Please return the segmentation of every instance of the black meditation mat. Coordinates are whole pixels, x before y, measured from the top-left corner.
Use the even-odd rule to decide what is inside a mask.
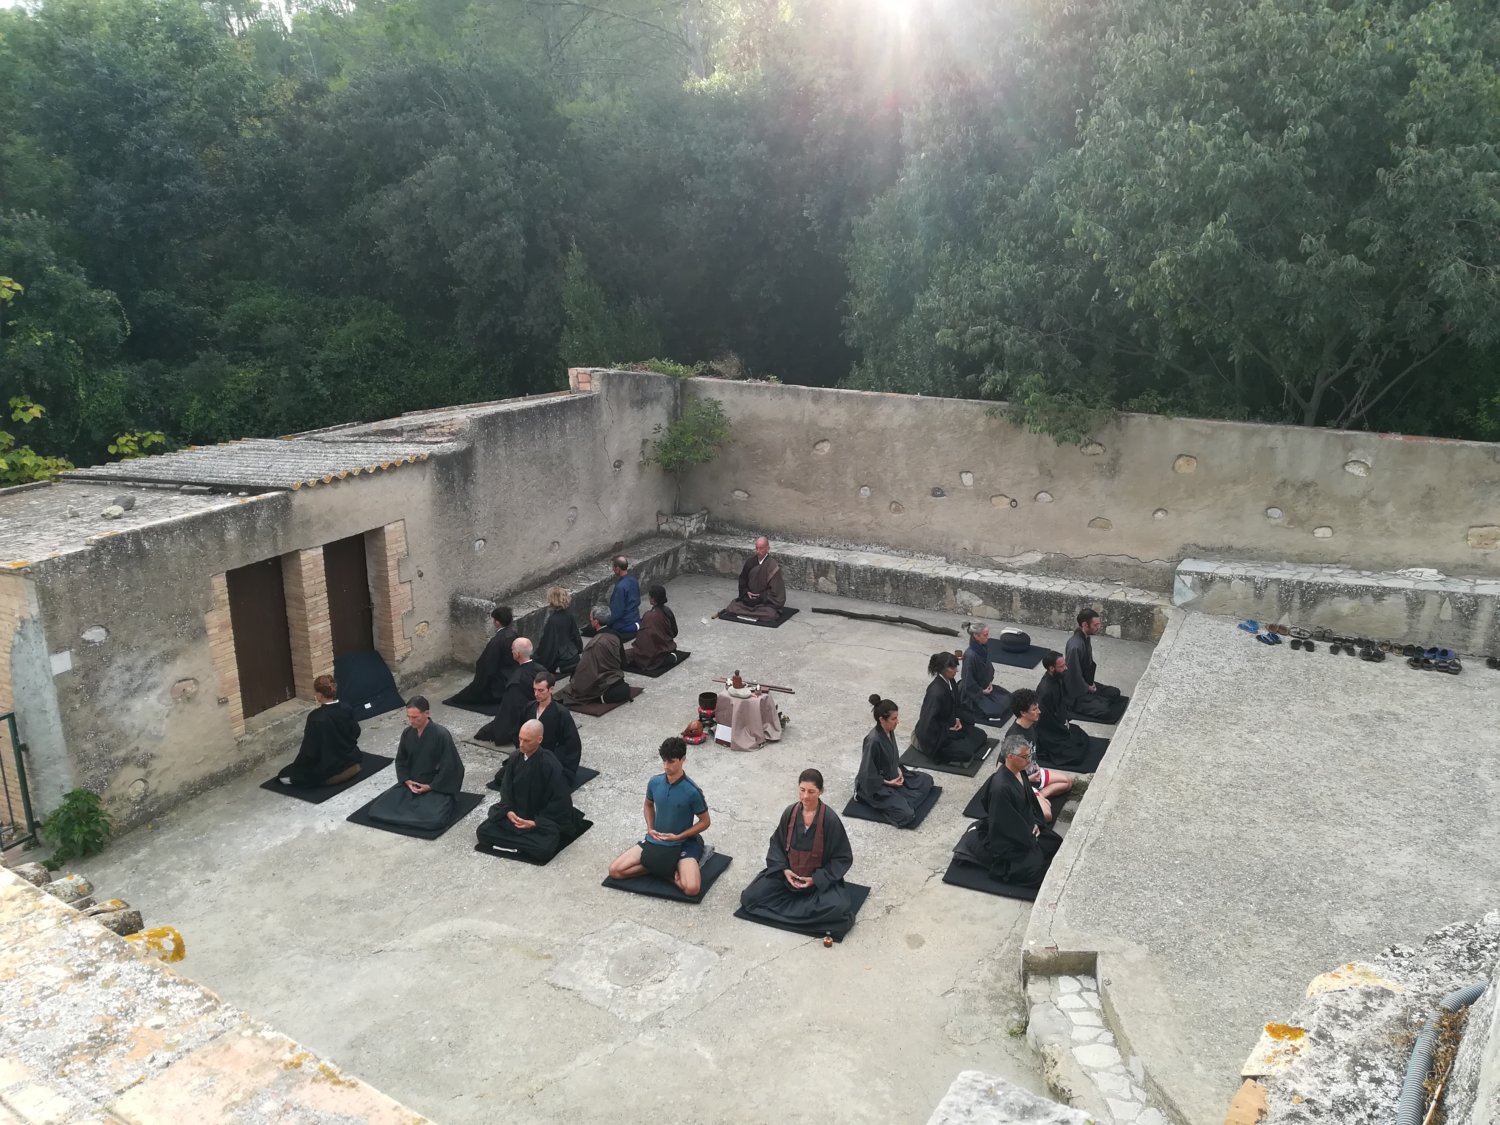
[[[962,815],[969,819],[977,820],[985,818],[985,813],[982,800],[988,781],[980,786],[963,810]],[[1050,799],[1054,817],[1053,826],[1062,818],[1062,811],[1070,801],[1076,801],[1081,799],[1070,793],[1066,793]]]
[[[800,611],[796,608],[784,607],[779,612],[779,616],[775,619],[766,619],[735,615],[724,611],[719,614],[718,620],[728,621],[761,627],[776,628]]]
[[[471,712],[492,717],[498,716],[501,706],[500,702],[486,703],[476,703],[458,702],[455,696],[440,701],[445,705]]]
[[[438,839],[481,804],[485,798],[482,793],[461,792],[456,797],[453,817],[443,828],[432,830],[421,830],[380,823],[369,818],[368,811],[378,796],[346,818],[347,822],[406,836],[430,840]]]
[[[320,804],[389,766],[395,759],[361,751],[361,771],[352,779],[337,785],[328,785],[312,787],[300,787],[283,784],[274,776],[259,787],[264,790],[295,798],[308,803]]]
[[[370,651],[348,652],[334,658],[334,676],[337,682],[340,700],[350,707],[358,721],[362,721],[404,707],[404,700],[397,688],[391,672],[378,652]]]
[[[1004,664],[1008,666],[1026,669],[1034,668],[1040,665],[1045,648],[1033,645],[1022,651],[1012,652],[1003,649],[997,639],[993,638],[987,643],[987,652],[992,662]]]
[[[872,808],[861,803],[856,798],[851,798],[842,810],[841,815],[848,818],[873,822],[893,826],[890,822]],[[920,826],[935,805],[944,790],[939,786],[933,786],[927,798],[917,808],[912,822],[898,827],[905,829],[914,829]]]
[[[483,855],[519,861],[538,866],[545,866],[564,851],[574,842],[589,831],[595,824],[585,818],[581,823],[581,828],[577,835],[565,842],[552,857],[545,860],[537,860],[497,846],[477,843],[473,851]]]
[[[674,665],[659,667],[654,670],[625,669],[627,672],[653,678],[658,678],[687,661],[691,655],[690,651],[680,649],[675,652],[678,659]]]
[[[602,881],[601,886],[639,894],[695,904],[701,902],[713,885],[732,862],[732,856],[716,852],[701,868],[701,890],[698,896],[690,897],[682,893],[673,882],[650,875],[643,875],[629,880],[616,880],[608,876]]]
[[[993,718],[976,713],[972,721],[976,724],[989,726],[998,729],[1006,729],[1015,720],[1009,709],[1011,693],[997,687],[992,695],[1000,701],[1005,710],[1005,714],[1000,717]]]
[[[1000,739],[990,738],[986,740],[984,749],[963,765],[937,762],[910,745],[899,759],[900,765],[970,777],[975,777],[984,762],[999,744]]]
[[[986,869],[974,864],[961,861],[954,857],[941,881],[946,884],[1028,902],[1034,902],[1039,888],[1027,887],[1004,883],[993,878]]]
[[[629,688],[631,699],[617,703],[587,703],[565,704],[568,710],[575,715],[581,714],[593,717],[601,717],[635,699],[644,692],[644,688],[632,685]]]
[[[1119,712],[1112,718],[1100,718],[1074,712],[1069,712],[1069,718],[1074,721],[1094,723],[1101,725],[1116,725],[1123,718],[1128,706],[1130,697],[1121,695],[1116,703]]]
[[[1039,755],[1036,761],[1044,768],[1055,768],[1062,769],[1066,772],[1079,773],[1091,773],[1096,771],[1101,763],[1110,743],[1110,739],[1095,735],[1089,735],[1089,752],[1081,764],[1062,767],[1053,767]]]
[[[598,777],[600,772],[580,765],[576,771],[575,780],[570,792],[575,792],[590,781]],[[485,785],[487,790],[497,792],[501,791],[501,786],[493,779]]]
[[[846,882],[845,887],[850,894],[852,905],[852,914],[848,927],[831,930],[825,927],[806,927],[759,917],[749,913],[742,907],[735,911],[734,917],[769,927],[821,939],[826,935],[831,935],[835,943],[840,943],[852,928],[857,920],[857,914],[870,894],[870,887]]]

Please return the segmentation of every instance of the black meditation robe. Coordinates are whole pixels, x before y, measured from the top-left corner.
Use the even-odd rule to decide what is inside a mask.
[[[451,820],[464,779],[464,767],[451,733],[438,723],[429,721],[421,734],[409,726],[402,731],[395,762],[398,784],[371,803],[367,814],[371,820],[412,828],[433,829],[445,827]],[[414,795],[405,784],[408,780],[431,786],[430,791]]]
[[[534,654],[534,660],[556,675],[570,675],[576,667],[582,651],[583,643],[578,624],[570,609],[556,609],[550,613],[543,627],[542,634]]]
[[[581,703],[618,702],[630,698],[623,671],[623,644],[619,635],[607,628],[602,630],[589,642],[569,683],[556,697],[565,707]]]
[[[294,786],[316,787],[331,783],[330,779],[360,764],[362,760],[358,745],[360,727],[351,709],[339,701],[321,704],[307,715],[301,747],[295,760],[277,774]]]
[[[634,670],[652,670],[659,666],[670,667],[676,663],[676,637],[679,632],[675,615],[668,606],[652,606],[641,619],[638,631],[633,642],[625,652],[625,667]]]
[[[1003,720],[1011,717],[1010,694],[994,682],[994,666],[985,647],[972,638],[962,660],[959,694],[962,705],[970,717],[976,720]],[[989,693],[984,692],[987,687],[993,688]]]
[[[561,764],[548,749],[540,749],[529,757],[519,753],[508,758],[500,773],[501,796],[477,830],[478,843],[487,848],[517,854],[533,862],[544,863],[581,832],[582,816],[572,805],[569,784]],[[511,823],[507,814],[514,811],[520,818],[537,822],[531,829],[519,829]]]
[[[772,619],[778,617],[786,602],[784,580],[779,564],[769,553],[763,560],[752,556],[743,566],[738,582],[738,597],[720,613],[729,615]]]
[[[805,824],[800,801],[785,809],[770,839],[765,868],[741,895],[741,905],[750,915],[801,927],[845,930],[852,924],[852,901],[843,880],[853,861],[852,850],[842,822],[835,813],[820,801],[811,826]],[[813,879],[813,886],[795,890],[785,879],[787,869]]]
[[[1086,764],[1090,751],[1089,735],[1080,728],[1068,722],[1068,712],[1064,685],[1059,677],[1044,672],[1036,688],[1041,710],[1041,717],[1034,727],[1037,764],[1048,768],[1081,771]]]
[[[940,673],[933,676],[924,697],[916,729],[917,747],[932,760],[943,762],[966,762],[983,749],[986,741],[984,733],[963,717],[959,703],[956,683]],[[962,725],[958,730],[951,729],[956,718]]]
[[[498,703],[516,665],[512,652],[512,646],[518,635],[516,628],[508,626],[495,631],[476,662],[475,675],[471,683],[445,702],[457,705]]]
[[[576,723],[571,713],[554,699],[538,717],[537,703],[534,699],[522,715],[522,726],[526,721],[537,719],[543,725],[542,748],[552,753],[561,765],[570,788],[576,783],[576,776],[581,760],[581,740]],[[516,744],[519,748],[519,731]],[[496,780],[503,780],[498,774]]]
[[[515,745],[522,718],[528,704],[534,702],[533,686],[536,676],[543,670],[539,662],[533,660],[514,667],[499,701],[499,707],[494,718],[478,730],[474,736],[476,740],[489,741],[502,746]]]
[[[991,778],[984,795],[985,817],[967,829],[954,850],[956,858],[985,867],[994,879],[1017,886],[1039,887],[1062,840],[1045,822],[1031,786],[1002,765]]]
[[[1078,628],[1066,642],[1065,651],[1067,669],[1063,677],[1064,695],[1070,712],[1082,719],[1110,723],[1119,722],[1129,701],[1116,687],[1097,683],[1095,678],[1097,667],[1093,657],[1091,637]]]
[[[903,770],[899,763],[899,753],[894,735],[885,732],[877,725],[865,737],[862,748],[862,756],[856,779],[855,796],[860,803],[875,811],[891,824],[901,827],[912,822],[916,813],[933,789],[933,780],[929,775],[915,770]],[[898,787],[884,783],[898,776],[903,776],[904,784]]]

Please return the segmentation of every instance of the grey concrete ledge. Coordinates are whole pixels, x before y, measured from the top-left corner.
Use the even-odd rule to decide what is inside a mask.
[[[1155,641],[1165,626],[1168,604],[1164,595],[1127,586],[979,568],[940,559],[822,547],[777,539],[773,548],[789,587],[793,589],[908,607],[971,615],[978,619],[1072,631],[1078,609],[1086,605],[1096,606],[1110,624],[1110,635],[1137,641]],[[751,548],[746,539],[709,534],[689,540],[685,570],[728,577],[737,576]]]

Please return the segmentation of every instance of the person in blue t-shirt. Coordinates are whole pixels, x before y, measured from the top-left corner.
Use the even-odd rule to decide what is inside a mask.
[[[641,592],[638,579],[629,572],[629,561],[624,555],[616,555],[611,562],[615,580],[609,600],[610,619],[609,628],[627,641],[635,635],[639,629]],[[580,630],[583,636],[594,636],[598,630],[592,623]]]
[[[664,771],[649,780],[644,806],[644,815],[647,831],[642,840],[611,863],[608,873],[612,879],[623,880],[647,874],[672,881],[683,894],[694,898],[701,890],[701,866],[713,853],[712,847],[705,844],[700,835],[710,827],[710,818],[704,793],[685,773],[686,742],[675,735],[664,740],[659,749]]]

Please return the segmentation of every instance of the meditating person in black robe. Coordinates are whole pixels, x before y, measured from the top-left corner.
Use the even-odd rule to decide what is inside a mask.
[[[843,880],[853,861],[851,846],[840,818],[822,802],[823,777],[817,769],[806,769],[799,775],[799,799],[784,811],[770,839],[765,868],[741,895],[741,907],[752,916],[804,928],[847,931],[853,921],[852,901]]]
[[[536,676],[545,670],[532,657],[532,641],[520,636],[511,643],[515,663],[510,677],[500,698],[495,717],[476,732],[475,739],[503,746],[514,745],[525,711],[534,698],[532,683]]]
[[[1091,638],[1101,630],[1103,622],[1097,611],[1087,607],[1077,613],[1078,628],[1069,638],[1065,645],[1066,670],[1062,679],[1068,710],[1081,719],[1116,724],[1124,714],[1130,698],[1123,695],[1118,688],[1097,682]]]
[[[895,734],[899,721],[899,713],[895,702],[873,694],[869,697],[876,725],[864,738],[862,756],[856,779],[856,800],[898,827],[910,824],[934,787],[931,776],[919,771],[902,769]]]
[[[972,720],[1003,720],[1010,718],[1009,693],[994,680],[994,666],[987,649],[990,633],[988,625],[980,624],[971,631],[969,645],[963,656],[959,693],[962,706]]]
[[[1081,796],[1092,779],[1092,774],[1079,774],[1041,766],[1036,758],[1037,725],[1041,717],[1041,708],[1036,692],[1022,687],[1012,695],[1012,709],[1016,719],[1007,732],[1007,737],[1013,734],[1023,738],[1031,749],[1030,762],[1025,776],[1035,792],[1046,823],[1055,823],[1056,809],[1053,803],[1063,801],[1071,792]]]
[[[737,598],[721,611],[719,616],[749,617],[773,620],[778,617],[786,602],[784,579],[779,563],[770,556],[770,544],[766,537],[758,537],[754,545],[754,555],[746,561],[739,577]]]
[[[1068,662],[1062,654],[1050,650],[1043,654],[1044,673],[1035,691],[1040,705],[1040,717],[1035,726],[1036,759],[1039,763],[1053,769],[1082,770],[1090,755],[1090,741],[1087,732],[1069,721],[1064,678]]]
[[[571,786],[555,756],[542,746],[542,723],[528,719],[518,734],[519,753],[509,757],[499,774],[501,796],[476,831],[479,844],[491,850],[509,852],[536,863],[546,863],[579,834],[583,827],[581,814],[573,807],[570,795]]]
[[[582,652],[583,643],[578,624],[571,609],[571,596],[562,586],[553,586],[548,592],[549,614],[544,624],[541,637],[536,647],[535,660],[549,671],[559,676],[570,675],[576,667]]]
[[[513,625],[513,612],[510,606],[497,606],[492,610],[491,615],[495,630],[476,663],[474,677],[470,684],[444,702],[454,705],[491,704],[499,703],[503,692],[515,667],[512,646],[518,635]]]
[[[623,644],[620,637],[609,626],[611,618],[608,608],[601,605],[591,609],[591,624],[596,633],[589,642],[567,687],[556,696],[567,707],[591,703],[620,703],[630,700],[629,687],[624,678],[623,665]]]
[[[992,778],[984,794],[985,816],[968,828],[953,851],[956,858],[983,867],[997,880],[1020,887],[1040,887],[1051,861],[1061,844],[1061,837],[1046,824],[1031,787],[1024,777],[1030,763],[1030,746],[1018,733],[1006,734],[1002,745],[1003,763]]]
[[[445,828],[452,819],[464,777],[464,767],[450,731],[430,719],[430,705],[425,697],[415,696],[406,707],[407,728],[402,732],[395,761],[398,784],[371,803],[366,815],[373,821],[403,827],[428,830]]]
[[[624,652],[625,668],[636,671],[651,672],[668,669],[676,665],[678,658],[676,640],[678,625],[674,613],[667,604],[667,592],[662,585],[653,585],[647,590],[651,608],[640,619],[640,626],[633,642]]]
[[[581,739],[573,715],[552,695],[556,677],[544,671],[537,675],[533,683],[534,698],[523,713],[522,730],[528,721],[539,721],[543,730],[541,746],[554,755],[560,764],[570,788],[576,784],[577,773],[581,760]],[[516,745],[520,744],[520,732]]]
[[[929,659],[928,671],[932,679],[925,694],[918,721],[915,740],[918,748],[933,761],[958,764],[967,762],[984,749],[987,737],[964,716],[959,702],[955,680],[959,662],[952,652],[938,652]]]
[[[337,686],[332,676],[324,674],[315,678],[313,686],[319,706],[307,714],[301,747],[295,760],[277,774],[280,783],[295,787],[317,787],[343,784],[359,775],[362,759],[358,744],[360,728],[351,709],[337,700]]]

